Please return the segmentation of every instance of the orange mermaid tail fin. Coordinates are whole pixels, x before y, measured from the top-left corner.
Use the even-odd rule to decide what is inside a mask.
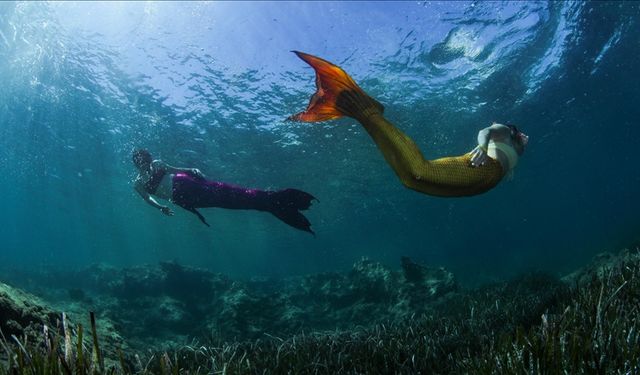
[[[316,71],[316,91],[311,98],[306,110],[297,114],[290,116],[288,120],[304,122],[315,122],[331,120],[345,116],[357,118],[366,113],[365,111],[372,108],[381,113],[384,109],[382,105],[367,95],[343,69],[321,58],[298,51],[293,51],[297,56],[309,64]]]

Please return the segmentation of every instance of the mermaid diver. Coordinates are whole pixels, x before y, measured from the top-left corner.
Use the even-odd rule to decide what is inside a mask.
[[[200,170],[196,168],[177,168],[169,165],[160,160],[153,160],[151,155],[146,149],[138,149],[133,152],[133,162],[139,171],[134,183],[135,189],[147,203],[161,211],[165,215],[172,216],[173,212],[170,208],[157,202],[152,195],[169,201],[195,214],[205,225],[209,226],[202,214],[196,208],[217,207],[231,209],[250,209],[269,212],[285,223],[297,229],[312,233],[310,221],[299,211],[308,209],[315,198],[311,195],[303,191],[295,189],[287,189],[275,191],[267,191],[240,187],[221,182],[207,180]]]
[[[495,123],[479,132],[478,137],[478,145],[472,151],[460,156],[445,157],[433,160],[426,160],[412,139],[399,130],[383,116],[384,107],[378,102],[364,92],[346,72],[339,67],[323,59],[297,51],[293,51],[299,57],[313,67],[316,73],[316,82],[317,90],[311,98],[305,111],[289,117],[289,120],[305,122],[325,121],[345,116],[356,119],[365,129],[377,145],[386,160],[406,187],[428,195],[447,197],[471,196],[483,193],[496,186],[505,175],[516,166],[518,160],[528,142],[528,137],[514,126]]]

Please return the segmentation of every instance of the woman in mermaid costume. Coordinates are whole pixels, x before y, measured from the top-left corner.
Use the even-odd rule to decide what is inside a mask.
[[[173,212],[170,208],[157,202],[151,195],[167,200],[195,214],[205,224],[209,226],[204,217],[198,212],[196,208],[217,207],[231,209],[249,209],[269,212],[287,224],[297,229],[312,233],[310,221],[299,211],[308,209],[315,198],[311,195],[303,191],[295,189],[287,189],[275,191],[267,191],[236,186],[221,182],[207,180],[197,168],[181,168],[173,167],[160,160],[153,160],[150,153],[143,149],[133,151],[133,162],[138,169],[139,173],[134,183],[135,189],[147,203],[156,208],[166,215],[172,216]]]
[[[471,151],[461,156],[445,157],[433,160],[426,160],[414,142],[386,119],[383,115],[384,107],[364,92],[347,73],[339,67],[325,60],[302,52],[293,51],[303,60],[313,67],[316,73],[317,92],[311,97],[307,110],[288,118],[294,121],[310,122],[325,121],[345,116],[356,119],[370,135],[403,184],[409,188],[430,195],[447,197],[471,196],[486,192],[498,184],[506,173],[514,168],[528,141],[528,137],[514,126],[495,123],[479,132],[478,137],[478,146]]]

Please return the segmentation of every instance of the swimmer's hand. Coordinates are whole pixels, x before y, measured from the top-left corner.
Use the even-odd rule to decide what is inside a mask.
[[[204,174],[197,168],[193,168],[188,170],[189,174],[193,177],[199,179],[204,180],[205,178]]]
[[[164,214],[168,216],[173,216],[174,214],[172,210],[168,207],[166,206],[164,206],[160,208],[160,211]]]
[[[483,146],[477,145],[471,152],[471,166],[473,167],[477,167],[485,164],[487,160],[488,157],[486,152],[486,148],[481,147]]]

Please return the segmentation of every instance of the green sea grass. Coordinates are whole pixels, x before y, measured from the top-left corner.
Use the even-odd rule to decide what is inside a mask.
[[[324,374],[632,374],[640,372],[640,338],[639,331],[640,289],[640,262],[636,256],[595,273],[591,280],[568,286],[554,278],[539,274],[531,274],[509,282],[492,285],[449,299],[434,307],[431,313],[397,322],[333,332],[305,332],[286,338],[265,334],[261,339],[237,342],[213,341],[205,345],[192,345],[170,350],[140,354],[119,352],[116,358],[108,361],[102,358],[95,326],[97,322],[92,314],[92,346],[88,351],[84,346],[81,325],[73,335],[68,328],[63,331],[44,332],[45,339],[12,336],[13,342],[0,335],[0,374]],[[65,339],[69,334],[76,344],[64,346]],[[69,358],[75,358],[75,363],[69,363]],[[65,356],[67,349],[74,351]]]

